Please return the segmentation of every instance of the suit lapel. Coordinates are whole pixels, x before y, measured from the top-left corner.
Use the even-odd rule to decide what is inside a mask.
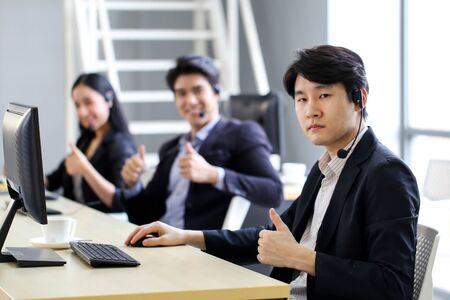
[[[322,251],[327,248],[328,245],[333,237],[341,216],[345,204],[349,197],[349,193],[360,171],[359,165],[368,158],[375,147],[377,140],[370,126],[361,140],[360,140],[355,149],[347,161],[337,183],[329,205],[318,233],[316,248],[317,251]]]
[[[178,154],[179,150],[179,140],[181,139],[182,135],[180,135],[172,140],[163,151],[161,155],[160,160],[159,166],[164,166],[164,172],[169,173],[173,163]]]
[[[299,198],[295,201],[299,201],[296,209],[295,216],[292,228],[292,232],[297,241],[299,242],[309,219],[312,214],[316,197],[321,185],[321,181],[323,178],[323,174],[321,173],[317,163],[316,163],[312,169],[304,185],[304,187]]]
[[[316,248],[317,251],[320,251],[324,249],[334,235],[335,230],[341,216],[342,210],[348,198],[348,194],[352,186],[360,171],[359,167],[354,165],[347,161],[343,171],[340,176],[338,182],[334,191],[325,215],[321,226],[318,233]]]
[[[202,143],[199,150],[199,154],[205,157],[205,154],[209,153],[211,147],[215,142],[217,136],[216,132],[218,132],[226,125],[228,121],[222,117],[219,121],[213,128],[208,135],[206,139]],[[167,146],[160,159],[160,163],[170,165],[169,172],[172,165],[178,154],[179,150],[179,142],[182,137],[182,134],[172,140]]]
[[[208,155],[209,152],[210,154],[211,146],[215,144],[217,139],[219,136],[217,133],[221,131],[229,121],[225,119],[221,116],[220,119],[217,124],[213,127],[206,138],[202,143],[199,150],[199,154],[204,157]]]

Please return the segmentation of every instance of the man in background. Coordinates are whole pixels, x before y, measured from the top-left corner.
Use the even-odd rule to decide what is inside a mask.
[[[160,160],[153,178],[144,189],[138,180],[144,169],[144,157],[145,149],[141,146],[138,154],[126,161],[122,171],[122,175],[127,186],[127,189],[117,189],[114,196],[120,198],[125,207],[131,222],[139,224],[160,220],[178,228],[195,229],[214,229],[221,228],[231,199],[235,196],[241,196],[255,204],[266,207],[278,207],[282,200],[282,185],[276,172],[269,161],[271,146],[262,128],[252,121],[229,120],[219,115],[219,83],[220,75],[211,58],[197,55],[187,55],[177,59],[175,67],[169,71],[166,77],[167,83],[174,94],[176,107],[179,113],[189,124],[191,128],[190,132],[179,136],[163,144],[159,151]]]

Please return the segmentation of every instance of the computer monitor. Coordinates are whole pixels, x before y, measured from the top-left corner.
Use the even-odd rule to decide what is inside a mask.
[[[229,115],[234,118],[242,120],[253,120],[260,124],[266,133],[273,148],[272,153],[280,156],[281,161],[283,161],[285,148],[284,135],[284,124],[282,104],[282,96],[280,92],[270,92],[265,95],[256,95],[246,94],[234,95],[230,97],[229,106]]]
[[[17,210],[20,210],[37,222],[41,224],[47,224],[46,204],[45,200],[44,185],[39,129],[38,108],[11,102],[4,115],[3,124],[3,145],[4,151],[5,173],[8,189],[11,200],[9,204],[1,226],[0,235],[0,250],[3,246],[14,217]],[[2,252],[0,256],[0,262],[7,262],[15,260],[10,253]]]

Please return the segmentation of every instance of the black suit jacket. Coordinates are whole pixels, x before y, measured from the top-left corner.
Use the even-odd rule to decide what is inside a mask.
[[[225,191],[218,190],[211,184],[190,183],[185,210],[185,229],[216,229],[222,226],[232,196],[241,196],[256,204],[267,207],[278,207],[283,200],[282,195],[282,185],[276,172],[269,161],[271,147],[263,130],[258,124],[252,121],[243,122],[221,118],[203,142],[199,150],[199,154],[212,165],[224,168],[225,172]],[[116,197],[122,198],[131,223],[143,224],[158,220],[163,216],[166,210],[166,200],[169,195],[168,189],[170,170],[179,150],[179,137],[169,141],[162,146],[159,153],[160,161],[153,177],[144,190],[136,196],[129,196],[126,190],[116,190]]]
[[[131,135],[122,132],[118,132],[110,129],[101,142],[96,151],[89,161],[96,170],[107,180],[116,186],[121,186],[123,181],[120,173],[126,159],[136,153],[135,147]],[[64,197],[75,200],[73,189],[73,178],[66,171],[64,159],[55,171],[47,175],[48,183],[48,190],[55,190],[62,187]],[[85,204],[89,206],[104,212],[122,212],[124,209],[120,201],[113,201],[113,206],[110,208],[104,205],[87,183],[86,181],[82,180],[82,191],[85,202]],[[87,149],[95,135],[92,134],[85,134],[80,137],[75,145],[84,153]]]
[[[369,128],[349,158],[340,176],[318,234],[316,248],[315,277],[308,276],[307,289],[308,299],[411,299],[413,288],[417,218],[419,210],[419,194],[415,178],[407,166],[378,141],[370,128]],[[240,261],[256,261],[258,233],[263,228],[249,228],[233,232],[229,231],[204,231],[207,252],[229,260]],[[299,241],[313,212],[314,204],[323,177],[317,164],[311,170],[300,196],[282,216],[283,220],[291,230],[295,238]],[[291,282],[298,274],[296,270],[285,268],[274,268],[271,276],[286,282]]]

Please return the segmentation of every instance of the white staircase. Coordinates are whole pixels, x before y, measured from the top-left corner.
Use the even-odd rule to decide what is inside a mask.
[[[145,84],[146,79],[139,79],[139,75],[149,78],[159,78],[162,84],[166,71],[175,64],[175,57],[137,58],[131,57],[119,58],[118,49],[119,44],[132,44],[147,43],[151,48],[159,44],[174,44],[172,48],[177,48],[177,42],[191,43],[190,50],[178,55],[191,53],[206,54],[214,57],[217,66],[221,69],[223,93],[222,100],[227,101],[228,95],[239,93],[239,73],[238,42],[239,32],[238,23],[239,10],[241,12],[257,88],[259,93],[264,94],[269,91],[269,87],[254,20],[250,0],[225,0],[227,19],[225,19],[225,10],[221,0],[157,1],[66,0],[66,18],[75,24],[75,31],[68,25],[66,29],[69,37],[73,35],[78,42],[74,43],[67,39],[68,47],[78,46],[80,57],[81,72],[105,72],[116,90],[120,101],[124,104],[130,123],[130,132],[142,140],[137,139],[138,144],[143,140],[151,144],[157,144],[155,136],[169,136],[189,131],[189,125],[178,117],[170,114],[166,117],[133,119],[134,112],[142,112],[144,106],[160,108],[165,102],[174,112],[173,95],[164,84],[150,88]],[[116,18],[125,23],[134,19],[145,20],[158,19],[162,14],[168,18],[161,18],[167,26],[171,19],[176,20],[182,14],[184,18],[188,13],[192,20],[191,27],[174,28],[118,27],[111,26]],[[129,83],[144,82],[145,89],[127,88],[127,78]],[[68,67],[67,82],[72,82],[76,75],[73,67]],[[68,123],[69,131],[77,131],[73,121]],[[159,80],[147,80],[148,86],[152,86],[151,82]],[[153,146],[153,152],[161,145]],[[72,29],[77,34],[71,34]]]

